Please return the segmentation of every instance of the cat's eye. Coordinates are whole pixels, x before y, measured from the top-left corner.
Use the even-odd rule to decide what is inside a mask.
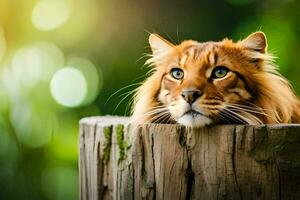
[[[171,73],[172,77],[178,80],[183,79],[184,75],[184,73],[182,69],[178,68],[175,68],[171,69],[170,75]]]
[[[214,69],[211,76],[213,78],[222,78],[226,76],[229,70],[225,67],[221,66],[215,68]]]

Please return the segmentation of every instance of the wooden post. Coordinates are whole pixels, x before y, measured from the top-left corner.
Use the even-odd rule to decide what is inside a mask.
[[[251,126],[239,125],[220,125],[196,129],[185,128],[178,125],[156,124],[147,124],[135,127],[128,124],[128,118],[122,117],[96,117],[82,119],[80,123],[79,153],[80,193],[81,200],[116,199],[134,200],[145,199],[201,199],[205,200],[214,199],[286,199],[293,200],[300,199],[300,125],[292,124]]]

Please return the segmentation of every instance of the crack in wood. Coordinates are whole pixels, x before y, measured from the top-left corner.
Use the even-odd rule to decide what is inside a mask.
[[[232,143],[232,159],[233,173],[235,184],[238,190],[239,194],[239,198],[242,200],[243,198],[242,199],[242,194],[240,186],[237,179],[236,162],[236,151],[238,150],[237,147],[237,129],[236,125],[233,129],[232,136],[233,134],[232,138],[233,142]],[[244,132],[244,129],[243,130]]]
[[[185,169],[186,185],[186,199],[191,199],[192,195],[192,190],[194,186],[194,172],[192,171],[191,162],[188,150],[187,150],[188,166],[186,170]]]

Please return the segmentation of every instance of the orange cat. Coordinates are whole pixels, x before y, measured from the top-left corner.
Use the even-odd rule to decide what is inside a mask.
[[[234,42],[228,39],[218,42],[210,42],[200,43],[192,40],[184,41],[180,45],[175,45],[155,34],[150,34],[149,41],[152,51],[152,57],[145,63],[153,66],[153,73],[138,90],[135,98],[132,119],[132,123],[178,123],[187,126],[199,127],[211,124],[253,124],[300,123],[300,104],[288,82],[277,71],[273,63],[273,56],[267,53],[267,44],[265,34],[261,32],[255,32],[242,41]]]

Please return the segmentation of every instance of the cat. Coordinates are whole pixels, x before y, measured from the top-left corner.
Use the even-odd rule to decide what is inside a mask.
[[[288,81],[280,75],[274,62],[274,57],[267,52],[267,40],[265,34],[260,31],[251,34],[246,38],[237,42],[227,39],[217,42],[210,41],[202,43],[191,40],[187,40],[178,45],[173,44],[157,34],[150,34],[149,43],[152,50],[151,57],[145,63],[153,68],[151,75],[138,89],[134,97],[134,101],[131,122],[139,124],[146,123],[175,123],[190,127],[200,127],[213,124],[245,124],[256,125],[263,124],[300,123],[300,103]]]

